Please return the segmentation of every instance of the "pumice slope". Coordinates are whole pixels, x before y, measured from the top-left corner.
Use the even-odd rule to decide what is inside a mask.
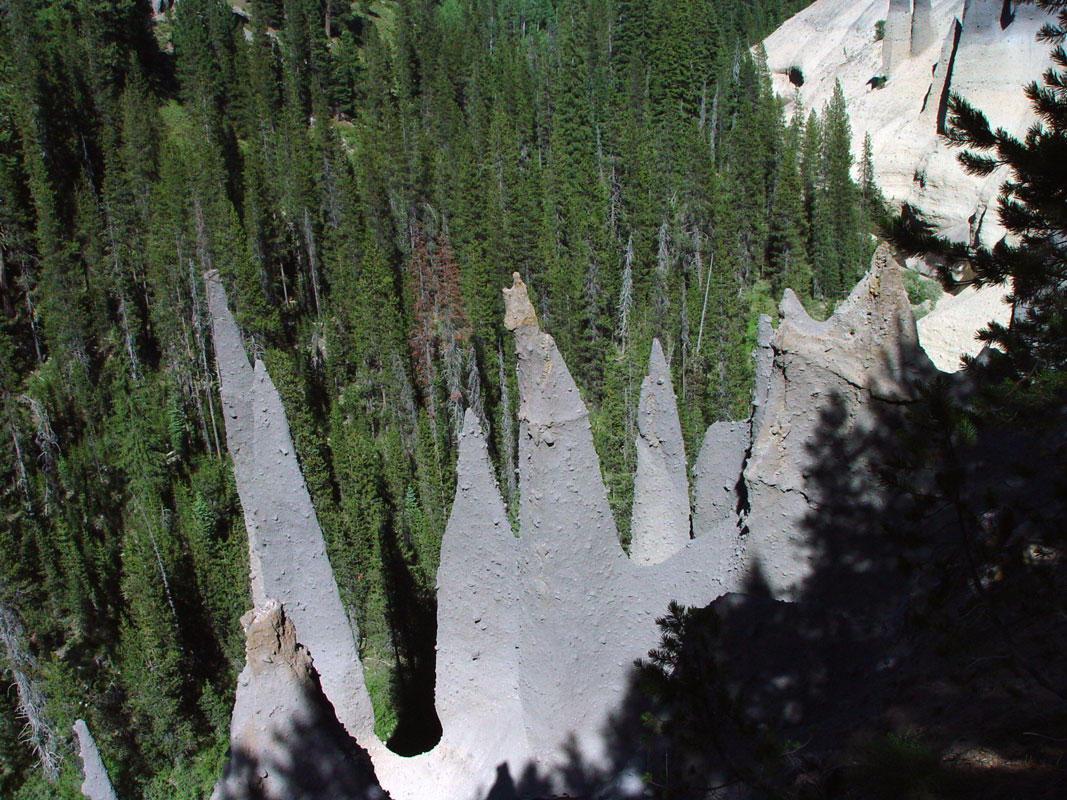
[[[786,102],[787,116],[799,101],[804,113],[822,108],[832,95],[835,81],[840,80],[853,130],[853,144],[858,164],[866,134],[871,134],[875,180],[892,204],[906,202],[927,212],[941,231],[959,240],[979,239],[989,245],[1004,235],[995,213],[996,192],[1007,175],[1003,170],[985,178],[966,174],[955,159],[957,152],[937,136],[944,128],[947,97],[953,91],[988,113],[991,125],[1021,136],[1034,121],[1033,112],[1021,89],[1049,65],[1048,47],[1035,41],[1035,35],[1049,16],[1033,5],[1012,4],[1009,14],[1000,0],[820,0],[787,20],[763,42],[774,89]],[[792,69],[798,70],[803,82],[799,87],[788,78]],[[884,39],[876,39],[876,23],[884,20]],[[871,81],[878,76],[886,79],[883,88],[874,88]]]
[[[541,330],[525,285],[516,273],[506,296],[506,326],[513,332],[518,359],[520,532],[512,534],[476,414],[468,412],[460,435],[456,495],[445,532],[437,581],[438,607],[436,705],[444,733],[429,753],[405,758],[390,752],[373,733],[373,717],[352,637],[299,468],[280,401],[262,363],[249,368],[219,277],[206,275],[230,446],[254,558],[252,578],[265,594],[246,621],[249,649],[231,729],[232,758],[218,791],[233,777],[272,746],[261,734],[262,704],[276,729],[288,730],[320,700],[329,704],[358,749],[319,748],[314,759],[342,759],[338,771],[365,750],[374,766],[351,789],[356,797],[373,797],[378,784],[396,800],[432,797],[459,800],[521,796],[534,775],[538,792],[585,792],[600,786],[611,797],[641,797],[641,782],[623,779],[629,766],[619,738],[630,722],[623,711],[632,690],[633,662],[659,643],[657,620],[672,600],[698,606],[745,587],[754,568],[769,576],[774,593],[786,598],[804,573],[807,551],[792,527],[809,508],[804,493],[805,438],[813,435],[819,400],[839,390],[850,392],[853,425],[863,425],[866,404],[902,400],[909,375],[925,369],[897,266],[883,247],[863,282],[830,321],[815,324],[787,294],[780,328],[760,322],[754,414],[748,421],[712,425],[694,467],[693,507],[670,372],[658,343],[654,345],[640,403],[639,448],[646,448],[635,479],[635,553],[628,557],[618,543],[585,405],[552,337]],[[271,647],[284,640],[284,662],[299,665],[272,680],[269,700],[257,685],[253,636],[264,637]],[[282,502],[275,487],[281,479],[288,489]]]

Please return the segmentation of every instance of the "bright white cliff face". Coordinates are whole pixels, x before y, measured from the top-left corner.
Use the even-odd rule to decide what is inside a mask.
[[[787,102],[787,116],[799,101],[805,115],[829,101],[836,79],[841,81],[853,130],[854,155],[859,163],[865,134],[871,135],[876,182],[892,203],[907,202],[928,212],[941,230],[956,238],[995,242],[1004,233],[995,217],[995,197],[1005,175],[1002,171],[986,178],[967,175],[956,161],[957,151],[938,138],[949,92],[957,93],[988,114],[991,124],[1022,135],[1035,119],[1021,87],[1038,77],[1048,64],[1049,47],[1034,40],[1048,16],[1035,6],[1014,4],[1010,15],[1005,15],[1002,0],[819,0],[787,21],[764,41],[775,91]],[[798,87],[789,81],[789,69],[798,68],[804,83]],[[875,41],[875,24],[884,20],[884,39]],[[874,89],[871,79],[886,77],[884,88]]]

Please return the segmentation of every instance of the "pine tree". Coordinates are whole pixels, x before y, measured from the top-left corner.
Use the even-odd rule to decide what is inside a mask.
[[[1010,175],[998,197],[998,216],[1010,235],[990,247],[979,244],[955,243],[939,237],[916,210],[907,206],[889,228],[893,241],[907,253],[936,255],[943,261],[938,274],[947,286],[959,285],[957,270],[963,264],[972,272],[974,285],[1009,285],[1012,310],[1010,324],[991,323],[979,338],[1003,351],[1003,357],[992,353],[988,367],[969,362],[996,389],[994,407],[1011,416],[1019,414],[1043,416],[1042,408],[1057,407],[1064,390],[1067,361],[1067,322],[1062,311],[1067,303],[1067,215],[1067,193],[1067,52],[1062,43],[1067,36],[1067,8],[1060,0],[1040,4],[1059,15],[1041,31],[1040,38],[1058,45],[1050,54],[1054,65],[1044,74],[1042,85],[1032,81],[1024,90],[1040,121],[1020,140],[1002,129],[993,130],[984,114],[956,94],[950,99],[949,141],[964,148],[958,159],[968,173],[985,177],[1006,166]]]
[[[811,271],[807,261],[804,202],[800,169],[798,164],[801,129],[799,112],[784,131],[770,213],[770,233],[768,249],[769,276],[773,295],[778,297],[784,288],[791,288],[801,296],[810,296],[811,286]]]

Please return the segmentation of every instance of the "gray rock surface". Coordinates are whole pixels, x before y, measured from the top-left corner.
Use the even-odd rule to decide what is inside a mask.
[[[374,717],[358,656],[357,635],[342,605],[317,518],[301,472],[280,397],[261,361],[250,367],[218,274],[213,271],[205,276],[220,388],[226,420],[226,434],[249,538],[253,599],[257,608],[269,597],[283,603],[314,663],[324,691],[342,724],[359,741],[373,736]]]
[[[811,571],[811,547],[804,519],[815,511],[809,478],[813,467],[812,444],[825,434],[827,408],[839,407],[843,418],[835,420],[837,437],[857,436],[876,423],[876,407],[880,404],[897,405],[910,399],[912,379],[933,373],[933,366],[919,346],[914,320],[902,282],[902,268],[893,261],[885,244],[875,255],[870,270],[830,319],[820,323],[810,318],[793,293],[787,290],[780,307],[781,321],[771,341],[774,361],[765,417],[755,435],[744,475],[750,506],[747,551],[751,569],[758,569],[775,596],[787,600],[799,593]],[[857,483],[862,485],[861,465],[852,465]]]
[[[74,723],[73,728],[78,740],[80,757],[82,762],[84,779],[80,788],[83,795],[90,800],[118,800],[115,793],[95,742],[85,722],[79,719]]]
[[[751,441],[751,422],[727,422],[719,421],[710,426],[706,432],[700,452],[693,468],[693,536],[721,535],[725,537],[720,546],[725,549],[735,547],[740,523],[738,510],[742,500],[739,488],[746,455]]]
[[[636,445],[637,468],[635,477],[631,532],[630,558],[634,563],[645,564],[659,563],[683,548],[690,539],[690,506],[687,473],[687,463],[675,396],[672,388],[670,374],[659,340],[653,339],[648,374],[642,382],[637,416],[638,430]]]
[[[443,732],[439,750],[464,755],[467,790],[489,791],[499,762],[522,763],[529,753],[523,721],[523,709],[519,691],[519,649],[513,644],[519,628],[518,540],[514,535],[490,465],[486,443],[476,414],[468,408],[459,442],[456,493],[442,547],[437,579],[438,624],[435,701]]]
[[[696,606],[745,587],[754,566],[772,576],[775,592],[786,596],[804,577],[805,542],[798,540],[794,522],[811,509],[804,496],[807,446],[817,432],[819,407],[832,392],[844,394],[854,430],[865,424],[869,403],[905,399],[907,377],[924,366],[898,271],[881,250],[870,273],[831,321],[813,322],[790,293],[782,302],[782,325],[774,332],[767,317],[759,322],[754,416],[750,423],[721,423],[710,428],[694,471],[694,539],[689,539],[689,491],[675,401],[662,351],[654,349],[643,397],[639,445],[657,452],[656,471],[673,502],[664,505],[664,540],[675,544],[654,563],[627,558],[619,546],[584,402],[551,336],[541,331],[525,286],[518,277],[506,292],[506,325],[513,331],[518,358],[520,537],[513,536],[476,415],[467,413],[460,438],[456,496],[444,536],[438,578],[437,707],[443,738],[431,752],[405,759],[391,752],[377,739],[356,652],[292,448],[279,399],[261,363],[250,371],[216,276],[208,276],[217,354],[236,473],[264,592],[282,593],[295,629],[263,609],[249,620],[250,656],[234,713],[234,746],[274,757],[264,733],[268,721],[306,719],[307,686],[300,656],[278,656],[306,648],[337,717],[370,755],[379,784],[398,800],[508,798],[524,792],[521,776],[538,776],[537,793],[589,792],[589,780],[623,797],[627,765],[618,762],[619,736],[635,721],[625,719],[624,708],[632,690],[632,664],[660,641],[656,621],[672,600]],[[259,619],[271,633],[266,650],[251,643]],[[271,669],[255,674],[253,653],[268,652]],[[739,520],[741,465],[750,513]]]
[[[386,797],[375,781],[367,754],[358,748],[337,720],[320,687],[307,649],[298,642],[295,628],[278,601],[270,599],[241,618],[246,636],[246,664],[239,677],[230,731],[230,757],[223,773],[212,794],[212,800],[379,800]]]

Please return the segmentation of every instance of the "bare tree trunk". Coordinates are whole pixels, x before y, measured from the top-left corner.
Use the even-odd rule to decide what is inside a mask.
[[[11,675],[18,695],[17,716],[25,721],[20,737],[31,749],[48,782],[54,781],[58,776],[61,759],[58,742],[53,726],[46,713],[46,700],[30,676],[37,665],[25,642],[25,631],[15,612],[0,601],[0,641],[6,666]]]

